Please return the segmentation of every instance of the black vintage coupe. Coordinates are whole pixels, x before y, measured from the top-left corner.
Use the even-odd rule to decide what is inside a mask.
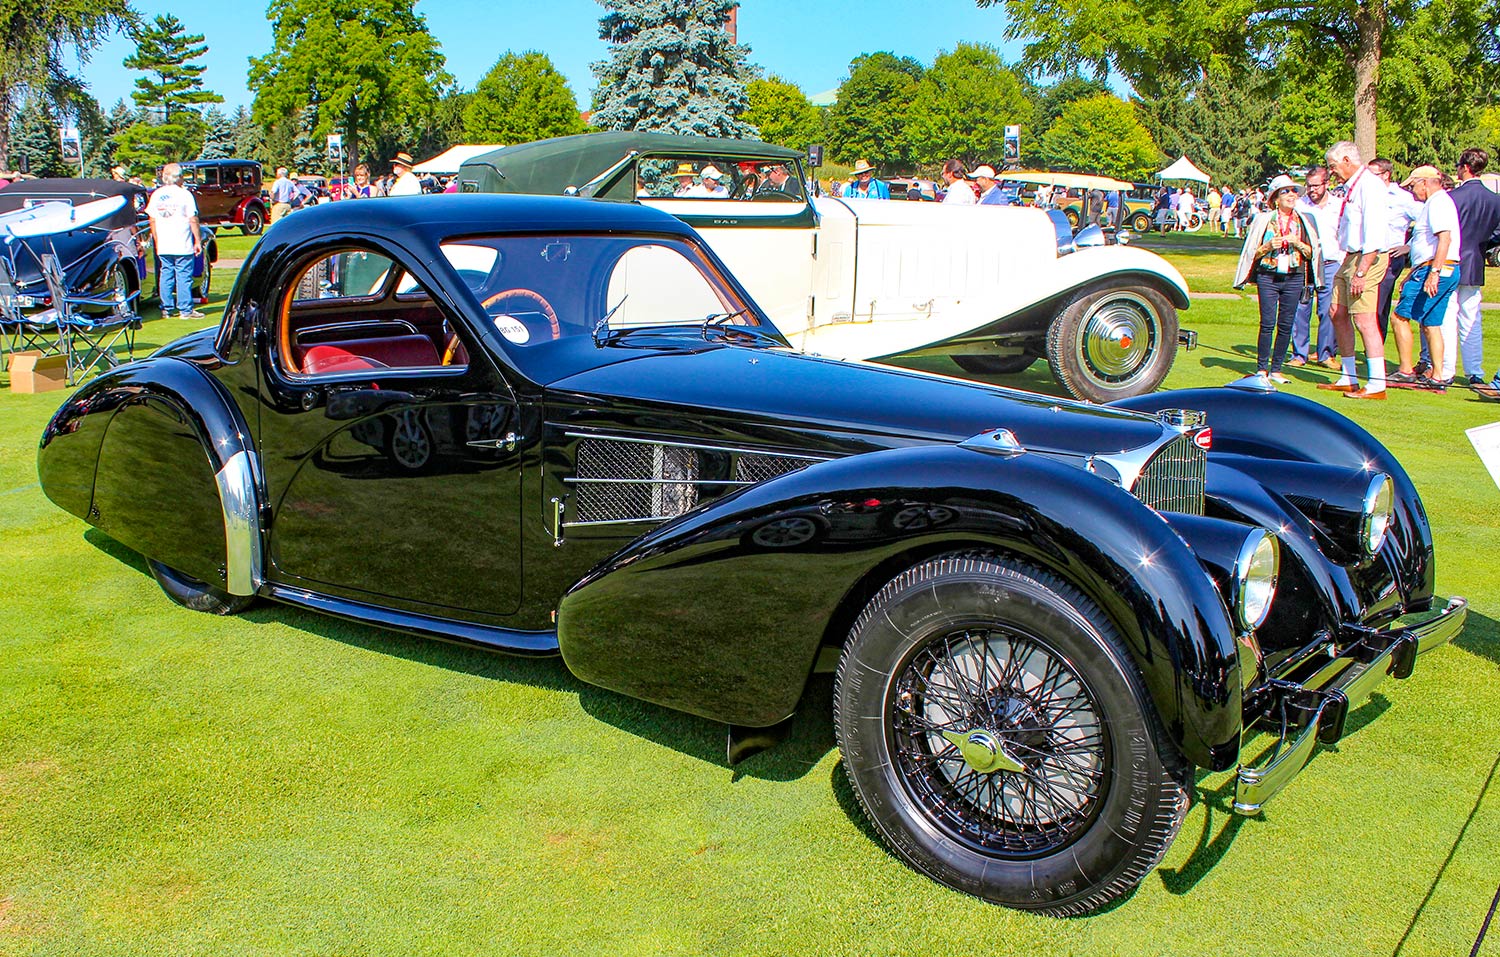
[[[1089,912],[1127,894],[1161,859],[1183,820],[1195,769],[1239,769],[1235,808],[1251,815],[1307,763],[1317,744],[1339,741],[1351,713],[1383,678],[1402,678],[1463,626],[1465,602],[1433,597],[1433,543],[1421,500],[1401,465],[1369,434],[1326,408],[1288,395],[1221,389],[1163,392],[1098,407],[903,370],[796,354],[689,226],[652,209],[580,199],[459,195],[316,207],[271,227],[242,270],[221,324],[92,380],[57,411],[40,443],[40,480],[53,502],[145,555],[167,595],[191,609],[231,614],[260,597],[506,653],[559,654],[583,681],[727,723],[731,761],[775,741],[815,670],[836,670],[835,733],[860,803],[895,855],[948,886],[1006,905],[1063,915]],[[1258,730],[1280,741],[1268,759],[1246,744]]]

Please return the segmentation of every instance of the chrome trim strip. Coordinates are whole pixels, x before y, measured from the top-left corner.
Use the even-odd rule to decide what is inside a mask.
[[[640,478],[608,478],[564,477],[564,483],[585,484],[616,484],[639,485],[670,484],[693,485],[713,485],[746,486],[760,483],[740,480],[708,480],[685,478]]]
[[[767,448],[754,448],[671,441],[663,439],[627,437],[604,433],[592,433],[564,432],[565,437],[674,447],[712,451],[760,455],[774,457],[798,459],[814,462],[828,461],[832,458],[781,451]]]
[[[1322,715],[1321,706],[1316,716],[1303,728],[1290,747],[1285,749],[1263,768],[1240,768],[1237,777],[1233,810],[1240,815],[1253,815],[1259,813],[1264,804],[1296,776],[1309,761],[1316,746],[1319,721]]]
[[[1449,599],[1445,607],[1437,612],[1412,624],[1404,626],[1406,630],[1416,636],[1418,641],[1418,655],[1423,654],[1452,641],[1462,630],[1466,622],[1468,608],[1466,599],[1455,596]]]
[[[263,561],[253,456],[243,450],[234,454],[216,474],[224,521],[226,549],[226,591],[232,595],[243,596],[256,595],[263,582]]]
[[[569,528],[631,524],[636,524],[646,522],[664,522],[679,517],[678,515],[667,515],[665,516],[646,516],[623,519],[564,522],[560,523],[562,528]]]

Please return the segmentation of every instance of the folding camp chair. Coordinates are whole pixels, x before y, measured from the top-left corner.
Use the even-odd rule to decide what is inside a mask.
[[[129,354],[133,358],[135,332],[142,326],[135,307],[138,292],[91,297],[69,294],[61,266],[55,253],[45,253],[40,256],[42,273],[52,299],[62,350],[67,357],[68,383],[72,384],[95,368],[106,369],[118,364],[113,351],[115,344],[123,338]],[[79,306],[109,307],[109,313],[91,314],[80,311]]]
[[[63,350],[60,328],[53,310],[46,310],[28,315],[24,310],[31,305],[19,292],[10,261],[5,256],[0,256],[0,355],[26,350],[39,351],[45,355],[60,354]]]

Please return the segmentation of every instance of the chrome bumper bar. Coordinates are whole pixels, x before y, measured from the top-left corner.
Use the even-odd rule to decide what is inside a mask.
[[[1281,738],[1269,761],[1260,767],[1239,767],[1233,809],[1239,814],[1254,815],[1310,761],[1318,743],[1333,744],[1342,736],[1347,715],[1365,700],[1388,675],[1402,680],[1411,674],[1417,656],[1448,643],[1461,632],[1467,616],[1467,600],[1455,596],[1440,610],[1403,619],[1387,630],[1369,632],[1344,647],[1341,653],[1303,683],[1271,681],[1283,718]]]

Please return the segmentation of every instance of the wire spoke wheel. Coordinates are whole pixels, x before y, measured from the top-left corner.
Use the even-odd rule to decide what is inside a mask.
[[[966,629],[935,637],[919,649],[892,684],[890,697],[892,744],[906,788],[955,839],[985,851],[1020,857],[1052,852],[1066,846],[1090,824],[1106,787],[1107,733],[1088,689],[1070,664],[1034,637],[996,630]],[[979,734],[1024,766],[1023,771],[980,771],[952,739]]]
[[[900,573],[874,596],[854,624],[840,660],[835,687],[835,730],[855,794],[870,820],[895,855],[946,885],[996,903],[1059,915],[1085,914],[1130,893],[1160,860],[1179,828],[1187,807],[1186,768],[1172,743],[1164,741],[1142,680],[1114,625],[1089,598],[1059,576],[999,556],[964,554],[931,558]]]

